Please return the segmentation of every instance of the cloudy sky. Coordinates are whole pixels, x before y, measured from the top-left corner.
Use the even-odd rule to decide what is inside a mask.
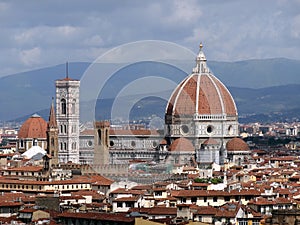
[[[126,43],[143,40],[160,40],[173,42],[186,47],[196,53],[200,42],[204,43],[206,56],[209,60],[228,61],[281,57],[300,60],[300,0],[186,0],[153,0],[149,1],[131,0],[42,0],[18,0],[6,1],[0,0],[0,23],[1,29],[0,56],[1,76],[18,72],[69,62],[84,61],[92,62],[99,56],[112,48]]]

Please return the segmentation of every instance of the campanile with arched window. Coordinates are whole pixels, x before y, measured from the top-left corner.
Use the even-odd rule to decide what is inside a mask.
[[[60,80],[56,80],[56,114],[59,131],[58,140],[59,151],[58,152],[58,158],[59,162],[66,163],[70,161],[74,163],[79,163],[79,95],[80,81],[78,80],[72,79],[67,76],[66,78]]]

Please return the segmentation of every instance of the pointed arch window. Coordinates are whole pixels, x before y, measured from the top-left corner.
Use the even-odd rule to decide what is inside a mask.
[[[37,139],[33,139],[33,146],[37,146],[38,142]]]
[[[75,114],[76,112],[75,108],[76,106],[76,99],[74,99],[72,103],[72,114]]]
[[[101,145],[101,131],[102,130],[98,129],[98,145]]]
[[[55,146],[55,142],[53,136],[51,139],[51,146],[54,147]]]
[[[66,114],[67,109],[66,108],[66,100],[65,99],[61,99],[61,112],[62,114]]]

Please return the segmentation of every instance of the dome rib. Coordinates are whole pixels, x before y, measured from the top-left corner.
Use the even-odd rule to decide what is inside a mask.
[[[195,113],[198,114],[199,112],[199,97],[200,89],[200,85],[197,85],[196,96],[196,106]],[[198,76],[198,83],[196,84],[200,84],[201,80],[201,76]]]
[[[231,94],[228,89],[218,78],[214,76],[213,78],[218,81],[217,84],[222,91],[221,90],[222,95],[222,99],[224,99],[225,97],[226,103],[227,103],[229,100],[230,104],[226,104],[225,105],[225,111],[227,114],[237,116],[237,108],[234,100]]]
[[[193,75],[191,75],[187,77],[187,78],[181,85],[177,95],[176,94],[175,99],[172,110],[172,115],[189,114],[192,112],[187,113],[188,112],[186,111],[194,111],[193,114],[195,111],[192,109],[190,109],[194,106],[190,103],[192,103],[196,100],[192,101],[194,100],[190,97],[194,97],[196,98],[191,92],[192,88],[188,87],[186,91],[185,89],[186,85],[192,81],[189,80],[193,79]],[[181,104],[177,105],[179,97],[183,98],[183,104]],[[179,112],[182,111],[186,112],[186,113]],[[194,81],[196,85],[197,85],[197,82]],[[188,105],[188,109],[187,107]],[[191,84],[190,85],[191,87]],[[183,109],[184,107],[184,110]]]
[[[208,76],[209,80],[210,79],[214,86],[216,91],[217,91],[217,93],[219,97],[219,102],[220,100],[222,114],[226,113],[225,112],[224,101],[221,94],[219,89],[216,83],[213,79],[210,73]]]

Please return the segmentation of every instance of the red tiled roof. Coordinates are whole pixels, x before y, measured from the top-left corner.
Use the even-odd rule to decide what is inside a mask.
[[[115,202],[134,202],[138,201],[139,197],[140,196],[137,196],[133,197],[123,197],[112,200]]]
[[[94,136],[95,134],[95,130],[93,129],[87,129],[80,132],[81,137],[82,135],[85,136]]]
[[[137,195],[141,195],[145,192],[140,190],[136,190],[121,188],[119,188],[115,190],[109,193],[112,194],[128,194]]]
[[[198,212],[194,214],[198,215],[215,215],[217,213],[217,209],[211,206],[199,206],[197,211]]]
[[[63,180],[45,181],[25,180],[21,180],[11,179],[3,177],[0,177],[0,183],[5,184],[20,184],[37,185],[42,185],[55,184],[59,185],[60,184],[82,184],[82,183],[86,184],[90,184],[91,182],[91,180],[83,176],[82,176],[80,177],[79,177],[67,180]]]
[[[73,79],[67,76],[68,77],[66,77],[62,79],[58,79],[57,81],[80,81],[76,79]]]
[[[148,214],[149,215],[177,215],[177,208],[175,207],[153,207],[149,209]]]
[[[113,182],[114,184],[114,181],[110,179],[100,175],[90,175],[89,177],[91,178],[93,186],[94,185],[110,186]]]
[[[148,190],[152,189],[152,185],[139,185],[132,187],[131,190]]]
[[[93,199],[100,199],[105,198],[105,195],[101,194],[94,190],[78,190],[80,191],[72,192],[71,195],[91,196],[92,196]]]
[[[18,167],[8,168],[5,170],[9,171],[22,172],[39,172],[43,170],[43,167],[41,166],[24,166],[22,167]]]
[[[24,205],[24,203],[20,202],[11,202],[1,201],[0,203],[0,207],[16,207]]]
[[[65,212],[58,215],[59,218],[70,218],[87,219],[101,221],[108,221],[121,222],[130,223],[134,222],[134,218],[128,217],[127,216],[123,214],[111,213],[71,213]]]
[[[173,191],[171,192],[172,196],[177,197],[185,197],[204,196],[260,196],[261,194],[261,192],[257,190],[249,189],[251,190],[233,190],[229,192],[225,191],[211,190],[185,190]]]

